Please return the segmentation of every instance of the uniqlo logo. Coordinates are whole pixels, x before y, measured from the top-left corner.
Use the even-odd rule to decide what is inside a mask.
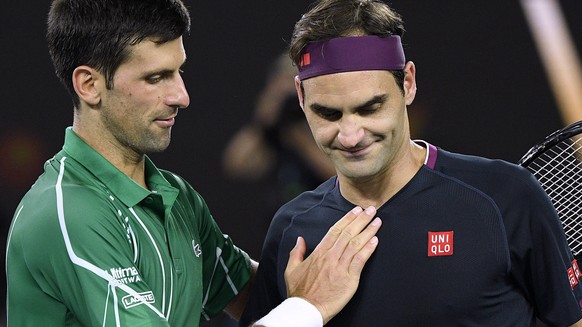
[[[300,63],[300,67],[304,67],[305,66],[310,65],[310,53],[304,53],[301,57]]]
[[[573,268],[568,268],[567,273],[568,271],[568,278],[570,282],[570,284],[572,288],[576,286],[578,284],[578,280],[576,276]]]
[[[446,231],[442,232],[428,232],[428,257],[439,256],[451,256],[453,253],[453,239],[454,231]]]
[[[579,281],[582,274],[582,272],[580,270],[576,260],[575,258],[572,262],[572,267],[574,271],[575,276]]]

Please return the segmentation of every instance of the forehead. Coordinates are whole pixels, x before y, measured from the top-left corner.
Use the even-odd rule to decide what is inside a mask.
[[[383,94],[390,94],[393,92],[400,92],[393,76],[389,71],[379,70],[373,71],[363,71],[345,72],[314,77],[303,81],[304,97],[306,102],[319,102],[323,101],[328,102],[345,101],[351,99],[357,101]]]
[[[156,64],[161,65],[180,65],[185,61],[186,57],[182,39],[180,36],[179,38],[162,43],[156,43],[154,39],[146,39],[128,48],[129,54],[125,63],[135,65],[152,65]]]

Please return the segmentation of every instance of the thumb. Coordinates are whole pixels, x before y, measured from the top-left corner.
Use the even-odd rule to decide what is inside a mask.
[[[306,251],[306,247],[305,240],[300,236],[299,236],[296,243],[295,247],[291,250],[288,263],[287,268],[293,268],[302,262],[303,262],[305,253]]]

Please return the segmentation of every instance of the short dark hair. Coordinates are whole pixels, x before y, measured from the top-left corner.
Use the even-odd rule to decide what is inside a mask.
[[[100,71],[106,77],[106,87],[110,90],[113,86],[113,77],[117,69],[127,58],[129,54],[128,46],[137,44],[147,38],[155,36],[155,42],[162,43],[173,40],[189,32],[190,28],[190,18],[188,10],[180,0],[54,0],[49,11],[47,23],[47,39],[49,52],[57,75],[72,97],[76,108],[79,104],[79,99],[74,90],[71,78],[75,68],[81,65],[87,65]]]
[[[296,23],[289,46],[289,55],[296,66],[300,64],[302,49],[310,42],[323,41],[338,37],[351,36],[374,35],[382,37],[393,35],[403,36],[405,31],[402,17],[385,3],[379,0],[321,0],[312,5],[311,9]],[[403,81],[404,75],[402,71],[390,71],[403,92]]]

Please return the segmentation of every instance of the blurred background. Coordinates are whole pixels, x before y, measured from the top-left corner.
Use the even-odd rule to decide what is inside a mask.
[[[184,40],[188,57],[184,77],[191,99],[190,107],[180,112],[169,149],[164,153],[151,156],[159,167],[171,170],[183,176],[204,196],[222,230],[254,258],[259,258],[262,241],[272,215],[279,205],[291,195],[289,183],[294,181],[295,168],[286,166],[297,149],[285,150],[291,137],[280,133],[293,114],[278,114],[269,131],[259,134],[267,137],[261,144],[271,150],[255,157],[257,166],[249,166],[244,173],[235,169],[251,159],[236,159],[231,149],[250,143],[238,137],[247,124],[257,120],[257,108],[273,80],[274,63],[286,47],[294,24],[312,1],[185,1],[192,13],[192,34]],[[397,0],[389,2],[404,18],[406,30],[404,40],[407,59],[416,62],[418,93],[414,104],[409,107],[413,136],[449,150],[517,162],[530,147],[567,122],[559,110],[565,105],[557,99],[522,7],[518,1]],[[44,40],[46,14],[51,1],[45,0],[32,3],[24,1],[0,1],[0,61],[2,76],[0,80],[0,120],[5,123],[0,132],[0,251],[3,255],[10,221],[20,199],[41,172],[43,163],[62,147],[64,128],[72,123],[72,104],[53,72]],[[559,5],[576,54],[582,50],[582,0],[549,1]],[[5,260],[0,260],[2,266],[0,280],[0,326],[4,325],[5,275]],[[299,170],[310,173],[309,161],[300,159]],[[300,191],[306,185],[298,185],[292,192]],[[220,321],[211,324],[224,325],[229,323]],[[542,40],[551,43],[552,37]]]

